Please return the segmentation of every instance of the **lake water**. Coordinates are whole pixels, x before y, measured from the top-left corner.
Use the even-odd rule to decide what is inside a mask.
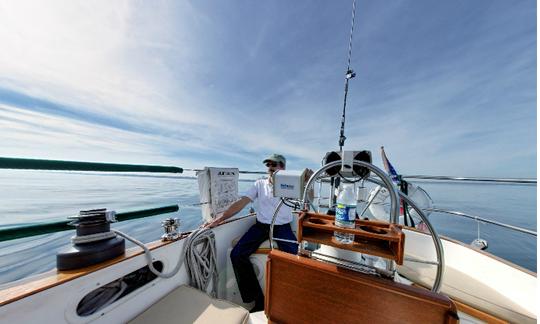
[[[63,220],[68,216],[77,214],[81,210],[105,207],[110,210],[121,212],[178,204],[181,209],[177,212],[114,224],[114,228],[121,230],[144,242],[158,240],[162,233],[160,222],[167,217],[179,217],[182,223],[180,229],[186,231],[196,228],[202,223],[199,204],[198,182],[190,177],[170,176],[149,176],[135,175],[57,172],[51,171],[0,170],[0,228]],[[536,211],[536,185],[430,182],[415,182],[424,188],[434,200],[435,208],[463,212],[536,231],[537,224]],[[69,246],[73,231],[67,231],[4,242],[0,242],[0,284],[20,279],[55,268],[55,253]],[[489,252],[535,272],[537,268],[537,242],[536,237],[488,224],[480,224],[481,237],[489,242]],[[477,238],[477,225],[475,221],[441,213],[432,213],[430,219],[440,234],[468,243]],[[240,181],[239,187],[241,193],[251,185],[251,181]],[[126,241],[128,248],[133,245]]]

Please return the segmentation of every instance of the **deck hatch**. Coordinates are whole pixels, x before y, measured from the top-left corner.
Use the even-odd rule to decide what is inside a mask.
[[[157,276],[151,272],[148,266],[145,266],[109,283],[98,288],[90,292],[84,296],[77,306],[77,315],[82,316],[89,316],[109,305],[119,300],[132,292],[154,280]],[[163,267],[163,263],[160,261],[156,261],[152,264],[157,271],[162,271]]]

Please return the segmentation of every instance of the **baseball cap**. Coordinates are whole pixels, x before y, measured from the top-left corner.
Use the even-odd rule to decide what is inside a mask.
[[[286,164],[286,160],[284,156],[279,154],[273,153],[275,154],[272,154],[265,159],[264,158],[263,163],[265,163],[269,161],[272,161],[278,163],[282,163],[284,167]]]

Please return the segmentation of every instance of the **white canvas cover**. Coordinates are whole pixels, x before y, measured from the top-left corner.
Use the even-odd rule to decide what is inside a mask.
[[[206,167],[202,170],[197,172],[198,181],[202,216],[205,221],[212,220],[216,214],[220,213],[226,210],[230,204],[238,200],[238,186],[239,172],[238,168],[228,168]]]

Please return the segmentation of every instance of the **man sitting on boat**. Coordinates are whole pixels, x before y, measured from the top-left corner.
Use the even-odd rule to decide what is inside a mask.
[[[259,311],[264,309],[264,296],[249,258],[265,240],[269,239],[270,224],[275,210],[281,199],[273,197],[272,174],[278,170],[284,170],[286,166],[286,158],[279,154],[273,154],[263,160],[268,170],[269,178],[256,180],[241,198],[230,206],[223,214],[212,221],[206,226],[214,227],[241,211],[247,204],[253,202],[257,199],[259,207],[257,213],[256,223],[242,236],[231,252],[231,260],[242,299],[246,304],[255,301],[255,305],[251,311]],[[291,229],[292,209],[284,204],[280,209],[276,217],[273,236],[279,238],[296,241],[296,237]],[[298,248],[296,244],[282,241],[276,241],[281,251],[296,254]]]

